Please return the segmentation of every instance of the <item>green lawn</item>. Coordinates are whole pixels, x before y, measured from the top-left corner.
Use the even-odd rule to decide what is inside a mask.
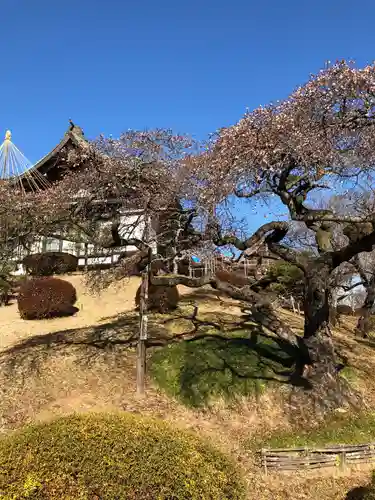
[[[293,367],[293,357],[284,350],[285,346],[279,340],[257,333],[250,329],[239,329],[230,332],[210,333],[177,343],[173,343],[154,352],[151,358],[150,371],[152,377],[159,387],[163,389],[168,395],[176,398],[188,406],[199,407],[208,405],[219,399],[230,401],[251,394],[261,393],[268,383],[281,384],[287,383]]]
[[[350,416],[343,414],[338,414],[322,427],[308,430],[300,430],[296,429],[291,432],[280,432],[267,436],[262,439],[257,438],[248,440],[245,444],[246,448],[256,450],[262,448],[285,448],[327,446],[333,444],[362,444],[375,442],[375,413],[372,412],[359,415]]]

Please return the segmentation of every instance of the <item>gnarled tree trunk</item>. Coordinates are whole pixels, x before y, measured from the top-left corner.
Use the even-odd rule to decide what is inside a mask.
[[[370,322],[370,318],[371,314],[375,301],[375,274],[368,283],[366,287],[367,296],[366,297],[365,302],[362,308],[362,314],[358,321],[357,330],[361,333],[364,338],[367,337],[371,327]]]
[[[358,394],[352,389],[344,378],[339,376],[339,372],[342,366],[334,346],[329,323],[330,310],[328,285],[329,281],[330,269],[328,265],[321,265],[314,269],[309,269],[306,274],[306,289],[304,301],[304,310],[305,318],[304,333],[302,345],[302,355],[305,362],[302,376],[305,383],[293,389],[291,396],[291,404],[294,416],[300,420],[303,419],[309,422],[321,420],[329,412],[349,406],[357,406],[360,400]]]

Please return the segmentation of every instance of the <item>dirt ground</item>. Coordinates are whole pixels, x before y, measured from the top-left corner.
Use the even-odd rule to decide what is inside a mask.
[[[96,326],[101,323],[105,322],[110,318],[114,318],[118,315],[134,309],[134,298],[140,282],[138,278],[130,278],[110,287],[98,295],[90,294],[87,290],[83,276],[79,275],[61,277],[72,283],[76,289],[78,299],[76,306],[80,309],[78,313],[72,317],[56,318],[51,320],[25,321],[20,318],[16,303],[12,303],[7,307],[0,307],[0,323],[1,327],[0,350],[4,349],[33,335],[41,335],[66,330],[78,329]],[[215,300],[207,304],[200,302],[200,309],[222,312],[222,301]],[[179,292],[182,296],[193,293],[191,289],[184,287],[179,287]],[[226,301],[225,306],[226,310],[237,312],[238,308],[231,305],[232,301]],[[195,294],[199,299],[199,292]],[[213,297],[217,297],[214,292]]]
[[[243,469],[248,481],[251,498],[262,500],[307,499],[334,500],[344,499],[348,489],[366,484],[371,471],[363,470],[337,477],[263,476],[253,457],[241,444],[252,434],[262,428],[276,428],[286,426],[280,389],[266,393],[257,401],[249,399],[235,409],[220,405],[205,411],[188,409],[163,394],[148,379],[146,398],[138,398],[135,392],[135,351],[127,346],[127,340],[138,327],[138,320],[134,308],[134,299],[139,280],[133,277],[95,297],[86,292],[82,275],[65,277],[77,288],[79,312],[73,317],[39,321],[25,321],[20,319],[16,304],[0,308],[0,432],[7,432],[30,421],[43,420],[74,412],[124,410],[163,418],[183,427],[193,428],[233,455]],[[337,342],[355,370],[362,373],[367,381],[363,388],[369,395],[370,401],[375,400],[375,385],[372,381],[375,365],[372,343],[368,341],[358,342],[352,334],[354,323],[349,321],[335,333]],[[224,314],[238,314],[240,310],[234,301],[220,298],[211,290],[194,291],[181,287],[180,293],[184,300],[199,305],[199,310],[210,314],[217,319]],[[280,315],[296,332],[303,327],[303,318],[282,310]]]
[[[134,296],[139,283],[137,279],[131,279],[107,290],[102,295],[91,295],[87,293],[82,276],[76,275],[63,277],[74,285],[77,291],[78,301],[76,305],[81,311],[72,317],[56,318],[52,320],[28,321],[22,320],[19,316],[16,303],[12,303],[10,306],[0,308],[0,323],[1,327],[0,346],[1,350],[15,343],[34,335],[40,335],[63,330],[82,328],[96,325],[106,318],[130,310],[134,307]]]

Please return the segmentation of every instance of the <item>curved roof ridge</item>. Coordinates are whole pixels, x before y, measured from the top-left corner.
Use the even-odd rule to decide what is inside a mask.
[[[28,171],[39,170],[46,162],[52,158],[62,150],[66,145],[71,140],[75,146],[87,145],[87,141],[84,136],[82,128],[76,125],[70,120],[70,126],[59,143],[48,153],[44,156],[31,167]]]

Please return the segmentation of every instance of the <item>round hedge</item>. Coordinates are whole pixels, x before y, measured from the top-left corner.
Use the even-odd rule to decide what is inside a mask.
[[[74,287],[70,282],[54,277],[40,277],[26,280],[22,283],[20,287],[17,300],[19,312],[22,319],[29,320],[71,315],[79,310],[74,306],[77,299],[76,291]]]
[[[0,498],[10,499],[19,498],[46,499],[128,499],[136,500],[191,499],[208,500],[245,499],[244,490],[235,467],[229,459],[193,434],[173,428],[163,422],[129,414],[89,414],[64,417],[48,423],[29,426],[0,439]]]
[[[375,500],[375,472],[373,472],[372,477],[372,481],[370,485],[362,488],[357,489],[358,491],[355,490],[350,492],[347,496],[348,499],[352,498],[353,500],[356,498],[366,500]],[[357,496],[354,495],[357,494]]]
[[[156,311],[162,314],[166,314],[171,311],[176,309],[179,301],[179,294],[177,286],[163,286],[150,284],[148,292],[148,309],[151,311]],[[139,286],[136,293],[135,302],[137,308],[139,307],[140,301],[141,287]]]
[[[42,253],[32,254],[24,257],[22,263],[25,267],[28,273],[34,276],[50,276],[54,274],[64,274],[73,272],[77,270],[79,261],[78,257],[68,253],[62,252],[46,252]]]

